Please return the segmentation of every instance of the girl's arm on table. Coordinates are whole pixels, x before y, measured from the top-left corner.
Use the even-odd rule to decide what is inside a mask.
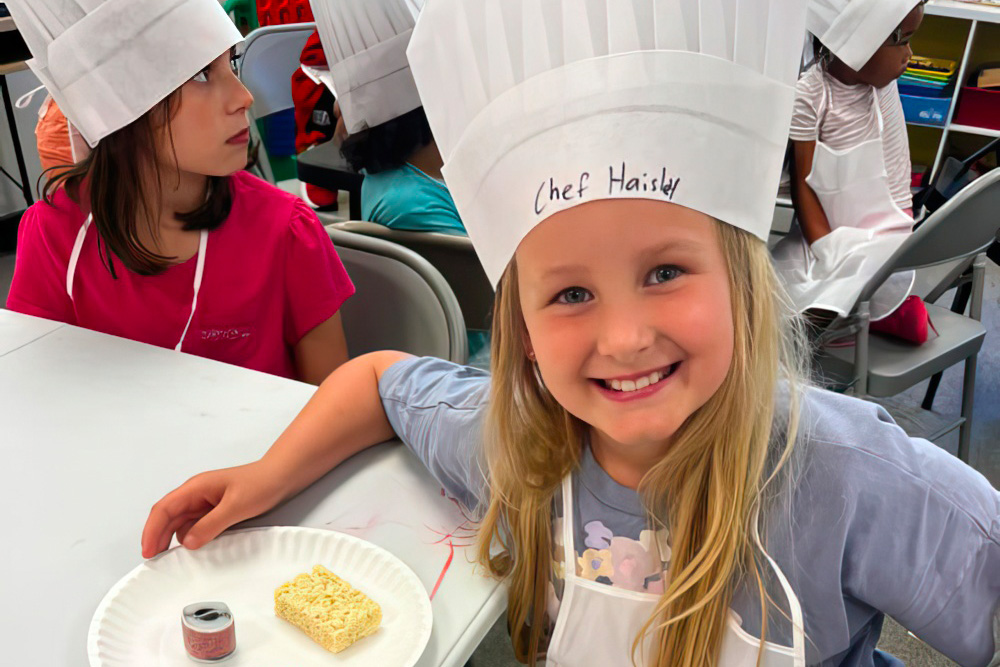
[[[831,232],[830,224],[816,194],[807,183],[806,179],[810,173],[816,146],[816,141],[792,141],[793,153],[791,162],[792,196],[795,211],[802,233],[810,245]]]
[[[344,364],[325,380],[311,400],[261,459],[246,465],[198,474],[153,505],[143,531],[141,544],[143,557],[151,557],[166,550],[174,533],[186,548],[198,549],[230,526],[263,513],[305,488],[355,453],[395,436],[383,408],[378,387],[379,379],[389,367],[411,355],[399,352],[376,352],[356,358]]]

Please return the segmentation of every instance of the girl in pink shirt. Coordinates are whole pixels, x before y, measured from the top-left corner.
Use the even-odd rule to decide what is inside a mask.
[[[27,210],[20,225],[16,268],[7,303],[9,309],[316,384],[348,358],[338,309],[355,290],[328,237],[314,213],[303,202],[246,173],[250,94],[234,74],[229,48],[198,71],[182,74],[190,78],[138,119],[100,138],[90,155],[81,163],[55,174],[46,182],[44,199]]]

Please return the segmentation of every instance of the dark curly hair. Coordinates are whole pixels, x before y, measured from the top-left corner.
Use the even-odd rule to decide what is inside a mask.
[[[369,175],[402,167],[413,153],[433,141],[433,136],[426,116],[422,106],[399,117],[351,135],[345,140],[341,147],[342,154],[355,171],[365,170]]]

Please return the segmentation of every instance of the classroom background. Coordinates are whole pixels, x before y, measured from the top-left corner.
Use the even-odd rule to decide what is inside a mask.
[[[899,82],[910,142],[914,193],[937,179],[947,184],[964,162],[1000,138],[1000,3],[947,0],[929,0],[923,25],[911,43],[915,58],[928,59],[915,64]],[[14,267],[17,223],[24,210],[37,195],[35,188],[41,171],[33,134],[43,94],[36,95],[20,109],[12,103],[37,87],[39,82],[23,64],[11,20],[0,3],[0,81],[3,85],[4,117],[0,135],[0,304],[5,302]],[[299,165],[295,154],[293,109],[277,102],[271,105],[259,94],[255,121],[266,153],[263,174],[284,189],[299,195],[302,191],[301,175],[323,182],[340,186],[337,210],[319,213],[325,224],[358,219],[360,190],[357,178],[345,173],[334,156],[330,174],[322,175],[324,164]],[[1000,266],[987,260],[981,318],[988,332],[979,357],[975,393],[975,414],[969,463],[1000,488],[1000,325]],[[290,0],[230,0],[224,4],[244,34],[263,27],[311,21],[308,3]],[[953,665],[890,623],[880,645],[914,667]],[[498,624],[470,660],[470,665],[515,665],[505,633]],[[960,411],[963,368],[958,364],[945,373],[933,406],[935,411],[952,415]],[[791,213],[786,192],[779,192],[774,229],[786,230]],[[928,386],[923,383],[894,398],[896,405],[920,405]],[[997,150],[976,159],[971,175],[997,167]],[[281,74],[298,68],[297,60],[279,64],[265,75],[288,84]],[[936,443],[955,454],[959,435],[956,430]],[[952,304],[952,290],[941,297],[939,304]]]

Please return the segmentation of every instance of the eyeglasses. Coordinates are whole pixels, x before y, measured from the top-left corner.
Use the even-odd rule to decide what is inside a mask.
[[[904,46],[910,43],[912,35],[909,35],[904,38],[903,33],[903,28],[900,26],[893,31],[885,43],[886,46]]]
[[[902,27],[900,24],[891,34],[884,44],[887,46],[901,46],[908,45],[913,35],[906,37],[904,40]],[[916,6],[924,6],[929,0],[920,0]]]

